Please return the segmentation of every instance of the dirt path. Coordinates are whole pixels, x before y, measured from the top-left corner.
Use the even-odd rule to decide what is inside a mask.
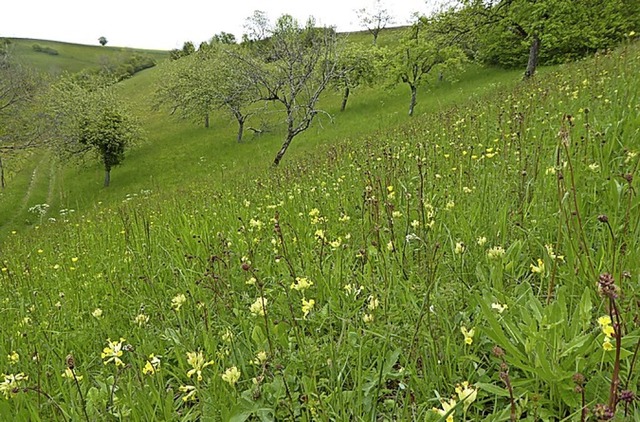
[[[28,188],[24,194],[19,206],[15,210],[11,219],[2,226],[7,226],[12,227],[19,215],[23,214],[27,207],[35,184],[37,180],[38,175],[43,164],[49,157],[45,154],[33,170],[31,176]],[[52,181],[50,179],[50,186]],[[50,188],[51,191],[51,185]]]

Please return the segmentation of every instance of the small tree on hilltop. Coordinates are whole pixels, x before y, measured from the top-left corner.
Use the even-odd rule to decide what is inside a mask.
[[[108,41],[106,37],[102,36],[98,39],[98,40],[101,45],[104,46],[106,45]]]
[[[376,45],[378,37],[381,31],[389,25],[394,24],[394,18],[384,6],[381,0],[375,0],[373,3],[373,7],[369,9],[363,8],[356,11],[357,16],[361,26],[365,27],[369,33],[373,36],[373,44]]]

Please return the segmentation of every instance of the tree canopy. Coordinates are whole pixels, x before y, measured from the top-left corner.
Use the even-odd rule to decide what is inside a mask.
[[[55,137],[57,149],[64,158],[92,153],[96,155],[104,167],[104,187],[110,186],[112,168],[121,164],[125,157],[125,151],[142,137],[142,128],[115,93],[112,86],[107,81],[93,77],[74,76],[66,75],[52,86],[48,103],[49,120],[53,123],[52,132]]]

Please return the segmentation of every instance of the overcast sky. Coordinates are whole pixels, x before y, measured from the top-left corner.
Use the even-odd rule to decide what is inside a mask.
[[[314,16],[319,25],[336,26],[338,31],[349,31],[362,29],[359,25],[355,10],[365,7],[371,9],[374,0],[229,0],[225,1],[201,0],[110,0],[99,2],[80,0],[3,0],[0,9],[0,37],[34,38],[97,45],[99,37],[104,36],[108,39],[108,45],[166,50],[181,47],[185,41],[193,41],[197,48],[199,43],[222,31],[233,33],[240,40],[245,20],[255,10],[265,11],[271,20],[287,12],[304,23],[310,15]],[[406,25],[414,12],[427,13],[438,0],[383,0],[383,4],[395,18],[398,25]]]

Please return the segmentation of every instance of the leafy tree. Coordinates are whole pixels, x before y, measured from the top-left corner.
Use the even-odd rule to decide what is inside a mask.
[[[209,44],[213,44],[217,43],[230,45],[232,44],[236,44],[236,39],[234,34],[223,31],[213,36]]]
[[[101,45],[104,46],[106,45],[108,41],[106,37],[102,36],[98,39],[98,40]]]
[[[248,71],[247,77],[254,81],[261,94],[262,99],[275,102],[282,106],[286,116],[286,133],[284,141],[273,162],[274,167],[279,164],[295,136],[307,130],[318,113],[323,112],[316,107],[320,96],[332,80],[336,78],[337,69],[336,62],[336,33],[331,29],[314,27],[311,19],[304,28],[290,15],[283,15],[278,19],[270,36],[258,51],[244,56],[245,67]]]
[[[394,18],[384,6],[381,0],[374,0],[371,9],[364,8],[357,10],[356,13],[361,26],[366,28],[369,33],[373,36],[373,44],[376,45],[378,37],[381,31],[389,25],[394,24]]]
[[[209,116],[212,111],[225,108],[238,124],[237,142],[242,140],[245,123],[252,113],[250,106],[259,99],[259,93],[253,80],[247,77],[251,70],[243,71],[239,70],[246,64],[246,60],[239,60],[239,46],[214,43],[205,49],[201,49],[196,54],[168,64],[156,92],[157,106],[168,105],[174,113],[179,110],[185,118],[193,117],[205,119],[205,127],[209,127]]]
[[[57,142],[58,149],[62,156],[67,157],[94,153],[104,166],[104,186],[109,187],[113,167],[120,165],[124,159],[126,150],[135,142],[141,138],[141,128],[137,121],[128,111],[124,105],[115,95],[112,85],[108,85],[104,80],[97,80],[93,78],[66,76],[52,86],[49,101],[49,117],[55,124],[53,134]]]
[[[461,48],[454,44],[454,38],[440,29],[441,23],[437,17],[431,18],[422,17],[407,30],[401,40],[394,49],[391,54],[389,66],[389,73],[392,78],[393,83],[401,82],[409,86],[411,94],[409,110],[409,115],[412,116],[417,102],[417,88],[427,83],[429,78],[437,71],[441,72],[458,70],[467,58]]]
[[[244,43],[260,41],[266,39],[271,34],[272,30],[268,15],[263,11],[259,10],[255,10],[251,16],[246,18],[243,26],[245,31],[242,37]]]
[[[380,75],[387,52],[386,50],[378,47],[367,47],[357,43],[346,44],[341,50],[336,65],[336,78],[332,81],[332,85],[337,89],[342,91],[342,95],[341,112],[346,109],[347,102],[352,91],[362,85],[369,86],[373,85]]]
[[[192,54],[196,51],[195,45],[190,41],[188,41],[183,43],[183,45],[182,49],[174,49],[170,51],[170,60],[177,60],[181,58],[182,57],[188,56]]]
[[[35,147],[44,143],[44,122],[39,114],[40,110],[38,97],[45,87],[45,82],[39,74],[24,67],[12,60],[9,41],[0,40],[0,187],[4,188],[6,183],[4,169],[3,158],[12,156],[20,151]]]
[[[464,14],[475,14],[478,31],[476,33],[480,42],[481,56],[485,62],[511,67],[526,66],[525,77],[533,76],[539,63],[552,63],[576,58],[601,49],[611,47],[623,39],[625,34],[639,26],[640,22],[640,0],[611,0],[604,2],[595,2],[591,0],[473,0],[463,2]]]

